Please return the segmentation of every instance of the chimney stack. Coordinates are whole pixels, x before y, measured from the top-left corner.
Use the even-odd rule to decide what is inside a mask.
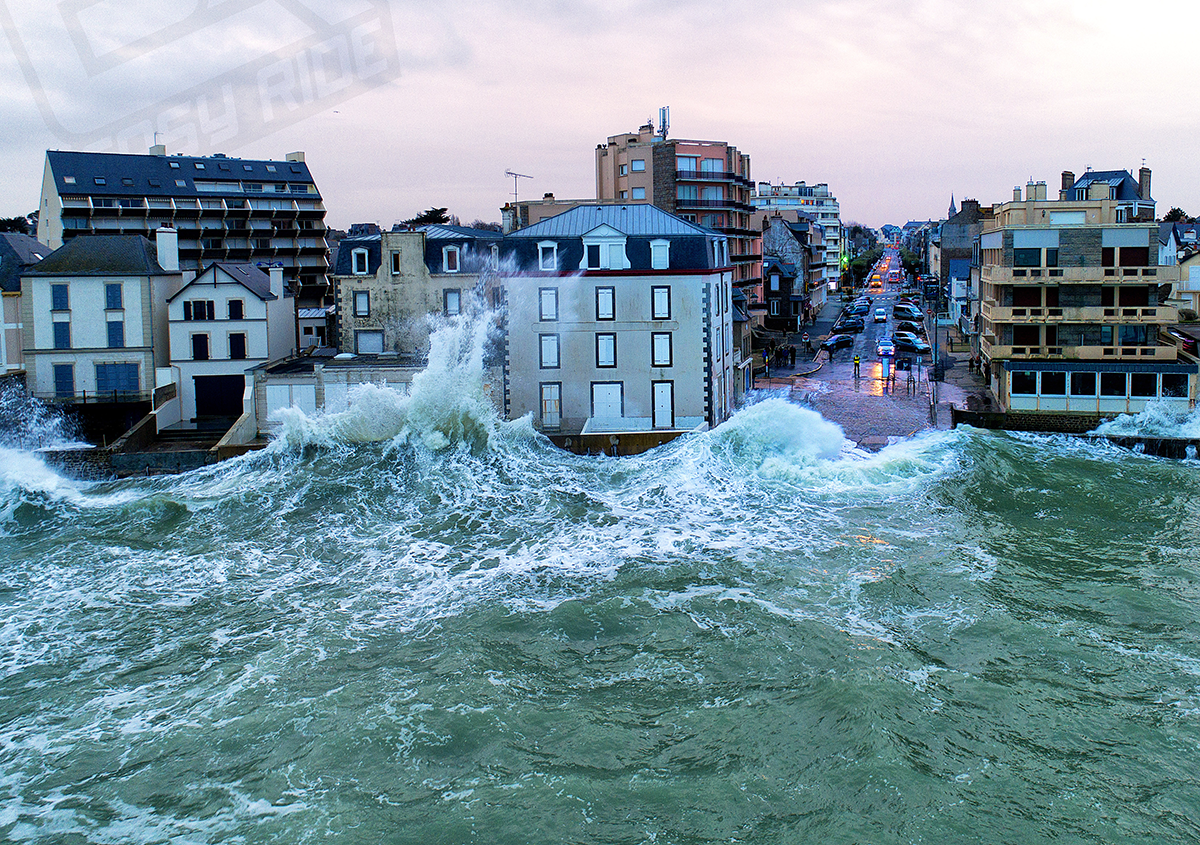
[[[149,154],[157,156],[166,156],[166,146],[163,144],[155,144],[149,148]]]
[[[284,295],[283,282],[283,266],[275,265],[269,268],[270,286],[270,292],[278,299],[282,299]]]
[[[1066,201],[1071,199],[1071,190],[1074,184],[1075,179],[1073,172],[1064,170],[1061,175],[1061,183],[1059,200]]]
[[[155,237],[156,256],[158,263],[164,270],[174,273],[179,272],[180,268],[179,263],[178,234],[176,229],[163,227],[156,230]]]
[[[1148,202],[1151,198],[1150,192],[1151,182],[1151,171],[1148,167],[1142,166],[1139,171],[1139,198]]]
[[[1020,186],[1014,186],[1013,191],[1013,202],[1021,202],[1021,190]]]

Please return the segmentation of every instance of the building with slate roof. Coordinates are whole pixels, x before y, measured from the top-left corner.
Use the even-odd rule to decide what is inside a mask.
[[[55,248],[76,236],[104,234],[140,235],[154,240],[156,229],[173,226],[178,232],[181,269],[196,271],[216,261],[280,264],[285,282],[306,305],[320,306],[328,294],[328,254],[323,201],[301,153],[289,153],[284,161],[236,159],[219,154],[206,157],[167,155],[164,145],[156,145],[148,155],[50,150],[46,156],[37,238]]]
[[[51,251],[46,245],[29,236],[17,233],[0,233],[0,291],[2,295],[2,325],[0,329],[0,374],[22,370],[24,366],[22,349],[23,343],[21,308],[21,274],[29,267],[44,259]]]
[[[338,315],[338,344],[343,351],[361,354],[391,352],[421,360],[427,354],[433,314],[451,318],[463,312],[481,280],[495,275],[502,237],[498,232],[439,224],[420,227],[413,230],[384,232],[341,240],[333,275]],[[487,304],[496,305],[490,291],[479,291]]]
[[[284,289],[282,268],[272,267],[266,272],[256,265],[242,262],[215,262],[166,300],[170,342],[170,363],[177,388],[177,406],[169,411],[159,411],[158,430],[178,422],[220,417],[235,418],[252,409],[246,370],[296,352],[295,298]]]
[[[828,292],[825,229],[815,218],[792,208],[789,212],[778,212],[762,221],[764,260],[764,282],[757,302],[749,307],[763,309],[763,327],[775,331],[798,331],[801,322],[814,319],[826,302]],[[773,258],[791,267],[791,281],[787,281],[789,273],[779,268],[773,271],[767,266]]]
[[[606,450],[620,450],[621,435],[639,433],[665,436],[723,422],[750,381],[752,360],[733,344],[733,275],[726,236],[647,204],[581,206],[505,236],[502,263],[517,268],[500,276],[506,308],[505,415],[511,419],[530,414],[536,427],[570,448],[591,437]]]
[[[1102,418],[1121,413],[1137,414],[1152,402],[1186,409],[1196,398],[1197,364],[1179,357],[1177,345],[1164,332],[1178,317],[1170,300],[1180,269],[1158,264],[1158,225],[1145,219],[1150,173],[1145,172],[1141,191],[1132,194],[1132,180],[1106,176],[1109,172],[1090,172],[1083,181],[1064,171],[1058,199],[1047,199],[1045,183],[1029,183],[1024,200],[1016,187],[1013,201],[995,207],[980,236],[981,331],[979,349],[995,395],[1010,414],[1068,416],[1087,428]]]
[[[161,262],[153,244],[141,235],[101,235],[71,240],[22,273],[22,321],[24,325],[26,381],[29,391],[35,396],[71,403],[117,402],[147,403],[156,385],[156,369],[168,366],[169,352],[166,319],[166,300],[183,282],[173,254],[164,254]],[[166,236],[158,243],[162,250],[174,243]]]

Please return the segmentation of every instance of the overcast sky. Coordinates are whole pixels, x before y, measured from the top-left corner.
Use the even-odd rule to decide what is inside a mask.
[[[1200,214],[1200,169],[1194,164],[1199,113],[1189,89],[1200,6],[1195,0],[811,0],[521,0],[391,0],[80,0],[34,3],[0,0],[0,17],[10,49],[1,50],[0,217],[29,212],[37,206],[46,149],[145,151],[156,138],[174,152],[276,159],[301,149],[324,197],[330,226],[373,220],[387,226],[433,205],[446,206],[463,220],[495,220],[514,189],[506,168],[534,177],[519,180],[520,197],[594,198],[594,148],[612,134],[634,130],[669,104],[672,137],[728,141],[750,156],[755,180],[827,182],[841,203],[842,217],[875,226],[944,216],[952,194],[991,203],[1008,200],[1014,185],[1044,179],[1055,192],[1062,170],[1151,168],[1159,215],[1175,205]]]

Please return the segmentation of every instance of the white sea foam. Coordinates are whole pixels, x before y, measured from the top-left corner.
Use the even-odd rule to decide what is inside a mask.
[[[1095,430],[1096,434],[1119,436],[1138,436],[1189,439],[1200,438],[1200,408],[1189,409],[1173,403],[1150,402],[1144,410],[1136,415],[1123,414],[1098,426]]]

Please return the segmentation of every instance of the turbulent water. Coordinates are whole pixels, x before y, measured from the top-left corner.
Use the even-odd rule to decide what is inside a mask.
[[[294,412],[271,449],[189,475],[91,484],[62,478],[22,444],[0,455],[0,841],[128,843],[705,843],[1194,842],[1200,837],[1200,504],[1196,462],[1159,460],[1080,440],[955,430],[918,437],[870,455],[856,450],[816,413],[774,398],[748,407],[727,424],[632,459],[583,458],[554,449],[525,422],[499,423],[476,390],[444,388],[462,368],[434,366],[409,397],[363,387],[347,415],[310,419]]]

